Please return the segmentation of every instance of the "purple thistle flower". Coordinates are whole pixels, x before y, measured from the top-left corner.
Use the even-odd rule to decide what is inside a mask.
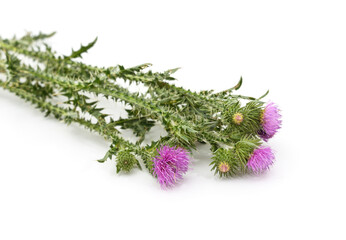
[[[270,102],[265,108],[263,111],[261,118],[261,122],[262,128],[259,132],[259,136],[265,141],[268,141],[268,139],[272,138],[275,134],[281,127],[282,120],[281,119],[281,114],[278,112],[280,111],[276,105],[274,103]]]
[[[270,165],[272,165],[275,159],[275,157],[270,147],[262,146],[260,146],[260,147],[254,150],[249,159],[247,165],[248,169],[257,174],[269,169]]]
[[[153,160],[154,166],[153,168],[154,174],[157,178],[162,188],[173,187],[178,181],[183,179],[183,175],[188,171],[188,167],[190,159],[186,150],[180,147],[171,147],[166,145],[157,150],[159,155],[155,156]]]

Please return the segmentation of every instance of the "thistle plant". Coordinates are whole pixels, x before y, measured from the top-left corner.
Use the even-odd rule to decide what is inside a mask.
[[[234,94],[242,85],[243,78],[233,87],[217,93],[211,90],[196,92],[175,86],[173,75],[179,68],[172,69],[162,72],[152,72],[149,68],[151,64],[144,64],[129,68],[119,65],[106,68],[88,65],[78,60],[84,54],[95,45],[97,39],[65,56],[57,54],[45,41],[55,34],[40,34],[36,35],[28,34],[20,38],[4,39],[0,38],[0,73],[5,80],[0,81],[1,87],[32,103],[47,116],[51,115],[67,124],[76,123],[101,135],[111,143],[108,151],[99,162],[115,159],[117,172],[129,172],[134,168],[142,169],[142,164],[155,177],[163,188],[169,188],[182,181],[184,174],[188,172],[193,149],[196,149],[198,143],[209,144],[213,155],[210,165],[212,170],[221,177],[230,177],[247,173],[260,173],[268,169],[274,163],[274,156],[271,149],[263,144],[273,137],[281,126],[281,118],[280,111],[274,103],[265,104],[262,100],[268,92],[258,98]],[[124,118],[114,119],[100,107],[100,97],[123,103],[128,115]],[[168,134],[149,144],[143,144],[147,134],[155,124],[160,124]],[[131,92],[121,85],[121,81],[142,86],[145,92]],[[120,129],[131,129],[137,138],[137,142],[133,143],[123,137]],[[99,98],[95,102],[90,99],[91,94]]]

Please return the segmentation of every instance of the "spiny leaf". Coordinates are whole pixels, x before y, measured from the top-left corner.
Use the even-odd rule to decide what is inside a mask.
[[[55,30],[54,32],[47,34],[41,32],[40,31],[38,35],[31,36],[33,37],[31,38],[35,41],[39,40],[43,40],[51,37],[55,35],[56,34]]]
[[[267,92],[265,94],[258,98],[258,100],[259,100],[265,97],[269,94],[269,90],[267,90]]]
[[[242,84],[243,81],[242,76],[236,86],[235,85],[232,89],[236,90],[241,89],[239,88],[243,85]]]
[[[112,155],[110,151],[108,151],[102,159],[96,160],[100,163],[105,163],[103,162],[107,161],[107,159],[112,157]]]
[[[91,48],[94,46],[97,41],[98,38],[96,37],[94,41],[90,42],[89,44],[85,46],[81,45],[81,47],[77,50],[76,51],[72,50],[72,52],[70,56],[66,56],[63,58],[67,59],[69,59],[80,58],[78,57],[82,58],[82,56],[81,55],[86,52]]]
[[[170,69],[164,72],[167,74],[173,74],[179,70],[180,68],[179,66],[178,68]]]

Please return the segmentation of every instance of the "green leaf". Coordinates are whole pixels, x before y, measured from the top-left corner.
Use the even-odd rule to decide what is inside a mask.
[[[87,52],[88,50],[94,46],[97,41],[98,38],[96,37],[94,41],[90,42],[89,44],[85,46],[81,45],[81,47],[76,51],[72,50],[72,52],[70,56],[65,56],[64,59],[71,59],[78,58],[82,58],[82,54]]]
[[[173,74],[179,70],[180,68],[181,67],[178,68],[170,69],[164,72],[167,74]]]
[[[267,92],[265,94],[258,98],[258,100],[259,100],[265,97],[269,94],[269,90],[267,90]]]
[[[232,89],[236,90],[241,89],[239,88],[243,85],[242,84],[243,81],[242,76],[236,86],[235,85]]]
[[[47,34],[41,32],[37,35],[32,36],[32,38],[34,41],[43,40],[51,37],[55,35],[57,33],[55,32],[54,32]]]
[[[111,155],[109,151],[108,151],[102,159],[96,160],[100,163],[105,163],[103,162],[107,161],[108,158],[112,156]]]

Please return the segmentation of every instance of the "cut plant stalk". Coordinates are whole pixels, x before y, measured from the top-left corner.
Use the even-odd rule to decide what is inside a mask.
[[[184,149],[196,148],[196,142],[209,142],[213,154],[212,169],[223,178],[249,172],[259,173],[267,169],[273,162],[273,155],[271,149],[262,145],[260,137],[265,141],[272,137],[281,126],[281,116],[277,107],[271,103],[264,107],[262,100],[269,92],[258,98],[232,94],[242,86],[242,77],[237,85],[219,93],[208,91],[194,92],[174,85],[171,81],[176,79],[171,76],[177,69],[173,69],[160,73],[144,70],[152,64],[144,64],[130,68],[125,68],[120,65],[114,67],[104,68],[92,66],[76,61],[96,43],[97,39],[66,56],[57,56],[50,46],[42,41],[55,34],[41,34],[35,35],[27,35],[20,39],[0,39],[0,71],[8,77],[0,86],[34,103],[48,115],[52,114],[68,123],[75,122],[112,140],[110,149],[101,162],[117,154],[117,171],[129,172],[137,161],[131,153],[141,156],[145,165],[163,187],[170,187],[186,173],[188,158]],[[127,109],[128,117],[114,120],[98,106],[98,101],[90,102],[88,94],[92,94],[128,104],[132,109]],[[160,122],[169,134],[145,146],[140,146],[148,132],[156,122]],[[148,88],[144,93],[134,93],[119,85],[119,78],[130,83],[143,84]],[[139,139],[135,145],[122,138],[116,126],[132,129]],[[61,106],[52,103],[57,96],[66,98]],[[23,61],[21,55],[35,62],[36,67],[30,66]],[[98,122],[94,124],[79,114],[89,114]],[[241,104],[240,100],[246,100],[246,105]]]

